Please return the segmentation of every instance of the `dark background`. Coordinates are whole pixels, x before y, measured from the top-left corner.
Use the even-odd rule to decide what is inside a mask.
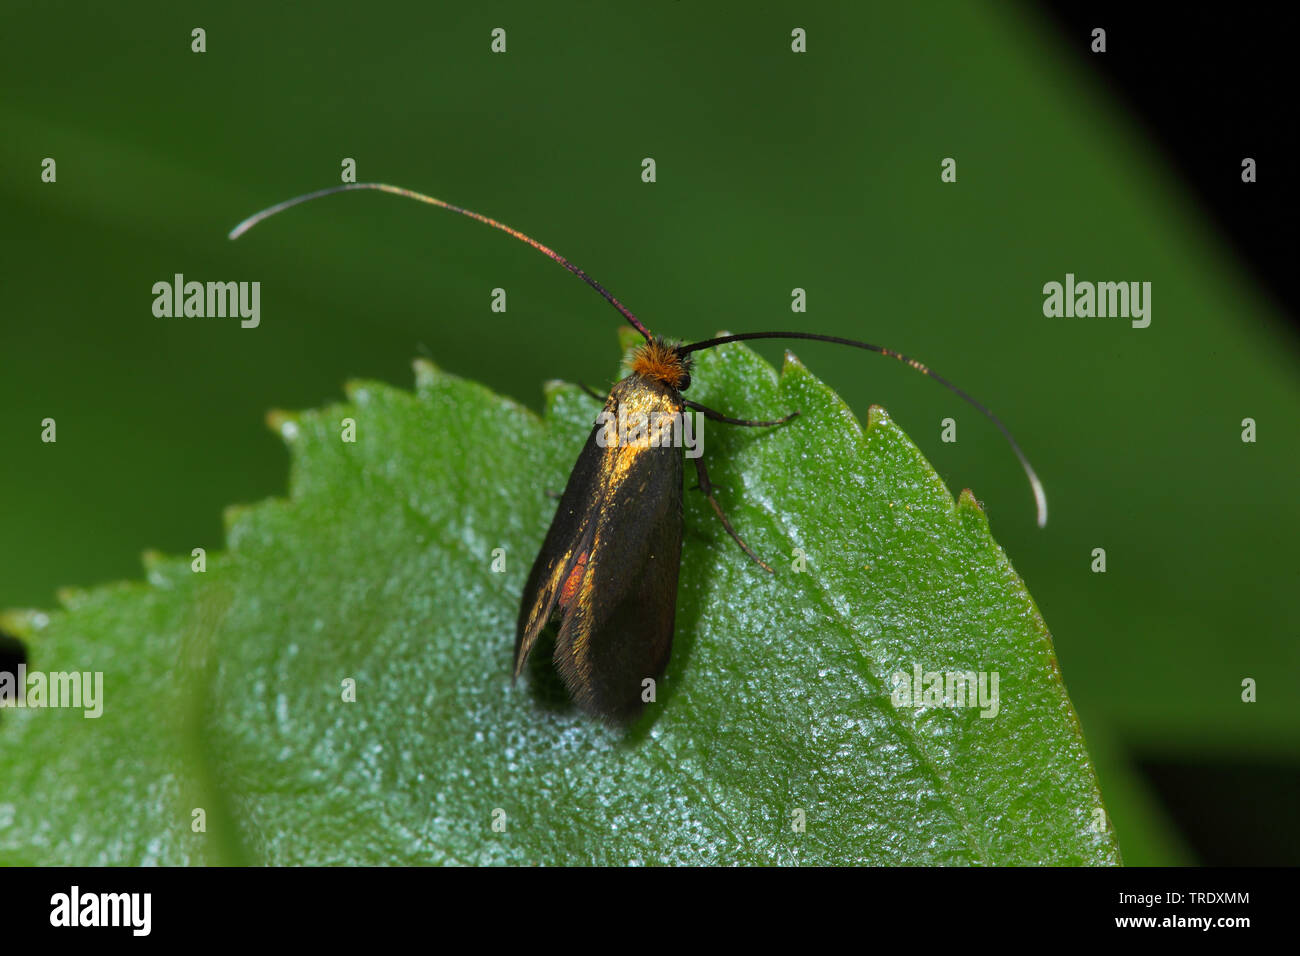
[[[852,5],[374,5],[134,4],[129,8],[10,3],[0,15],[4,317],[0,330],[1,606],[55,606],[57,589],[140,577],[139,552],[221,547],[221,508],[285,492],[286,452],[261,422],[270,407],[308,407],[338,399],[344,380],[369,376],[408,386],[415,354],[539,408],[544,378],[607,382],[617,369],[616,317],[593,293],[535,253],[475,224],[383,195],[344,196],[290,213],[231,245],[225,231],[260,206],[337,181],[341,158],[356,157],[360,178],[396,182],[485,212],[537,236],[595,275],[657,331],[682,337],[790,326],[882,342],[921,358],[987,402],[1007,421],[1047,482],[1053,521],[1040,533],[1018,467],[993,430],[932,383],[891,364],[809,343],[797,352],[863,416],[872,401],[888,406],[956,491],[971,486],[1047,619],[1129,863],[1300,863],[1296,610],[1300,391],[1294,318],[1294,112],[1283,25],[1267,7],[1132,10],[1126,5],[943,4],[905,9]],[[1153,281],[1153,326],[1137,331],[1121,320],[1044,318],[1041,287],[1069,272],[1083,279]],[[153,318],[151,286],[179,271],[193,279],[262,281],[262,328],[220,320]],[[508,29],[509,53],[487,52],[494,26]],[[809,53],[789,53],[791,27],[808,30]],[[809,290],[809,313],[789,313],[793,286]],[[1241,157],[1258,159],[1259,183],[1240,183]],[[490,289],[508,288],[509,312],[488,311]],[[1260,681],[1259,703],[1240,703],[1242,677]],[[957,445],[939,441],[941,418],[960,421]],[[1108,574],[1090,574],[1091,548],[1107,548]],[[939,161],[957,158],[958,183],[939,183]],[[45,416],[58,419],[58,444],[38,441]],[[1107,53],[1088,52],[1094,25],[1107,28]],[[640,182],[641,157],[657,159],[658,183]],[[190,53],[192,27],[207,29],[208,53]],[[40,182],[42,157],[57,158],[58,183]],[[1239,441],[1244,416],[1259,422],[1258,444]]]
[[[1296,238],[1297,190],[1295,172],[1297,125],[1289,99],[1295,86],[1294,44],[1281,10],[1271,7],[1194,4],[1180,7],[1177,17],[1160,5],[1051,2],[1053,24],[1063,37],[1086,35],[1099,24],[1109,28],[1106,56],[1075,50],[1078,62],[1130,111],[1256,283],[1273,299],[1273,316],[1289,331],[1293,348],[1300,333],[1300,310],[1293,280],[1299,251]],[[1135,761],[1186,840],[1204,861],[1220,864],[1300,863],[1300,828],[1294,824],[1294,808],[1300,795],[1300,770],[1294,762],[1245,755],[1166,754],[1157,746],[1134,750]],[[1274,157],[1274,169],[1250,186],[1221,173],[1245,156]]]

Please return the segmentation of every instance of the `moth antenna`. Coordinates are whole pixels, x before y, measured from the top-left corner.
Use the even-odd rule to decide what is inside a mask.
[[[374,190],[418,201],[460,214],[506,233],[543,253],[589,285],[605,299],[649,342],[652,338],[650,331],[605,288],[581,269],[553,250],[525,234],[505,224],[478,213],[430,196],[400,187],[381,183],[348,183],[319,190],[292,198],[264,209],[245,219],[232,229],[228,235],[229,240],[236,240],[262,221],[299,204],[339,193],[357,190]]]
[[[996,425],[1017,457],[1028,479],[1036,501],[1038,527],[1045,527],[1047,520],[1047,501],[1042,483],[1025,455],[1006,426],[991,410],[963,390],[914,359],[886,347],[841,337],[802,332],[775,331],[746,333],[722,336],[678,347],[679,354],[685,354],[733,342],[757,339],[800,339],[826,342],[859,348],[898,360],[939,383],[975,408]]]

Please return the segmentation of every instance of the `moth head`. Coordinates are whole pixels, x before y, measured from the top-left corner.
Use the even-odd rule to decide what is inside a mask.
[[[690,371],[692,364],[691,359],[681,353],[678,346],[656,337],[639,346],[634,353],[632,364],[632,372],[641,376],[661,383],[680,392],[689,388],[691,381]]]

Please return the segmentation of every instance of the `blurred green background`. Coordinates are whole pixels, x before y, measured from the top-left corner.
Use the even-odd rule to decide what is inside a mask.
[[[339,398],[346,378],[371,376],[406,386],[416,354],[540,409],[545,378],[607,383],[617,367],[616,315],[587,288],[528,248],[461,218],[377,194],[349,195],[301,208],[230,244],[225,232],[259,207],[338,181],[342,158],[356,158],[359,179],[398,183],[486,213],[540,238],[597,277],[657,332],[692,339],[727,330],[799,328],[881,342],[920,358],[982,399],[1006,420],[1047,483],[1052,521],[1040,532],[1020,469],[995,430],[951,395],[901,366],[826,345],[798,344],[799,355],[859,411],[885,404],[957,492],[971,486],[1050,626],[1129,864],[1205,861],[1139,767],[1161,762],[1185,768],[1187,797],[1219,787],[1219,837],[1232,843],[1246,807],[1274,862],[1300,861],[1293,793],[1278,788],[1300,770],[1300,657],[1295,634],[1300,396],[1297,355],[1267,303],[1120,106],[1079,70],[1050,26],[1027,6],[751,4],[729,10],[685,4],[271,5],[138,3],[125,7],[9,2],[0,16],[4,306],[0,335],[0,498],[4,503],[0,606],[54,606],[56,589],[140,577],[140,551],[221,547],[221,508],[285,492],[287,453],[262,422],[267,409],[310,407]],[[155,319],[151,286],[179,271],[192,280],[261,280],[262,327],[245,331],[232,319]],[[1125,320],[1044,318],[1041,287],[1070,271],[1080,279],[1152,282],[1152,326],[1136,331]],[[958,443],[940,441],[940,420],[958,419]],[[808,313],[790,313],[792,288],[807,289]],[[39,441],[44,417],[58,420],[58,444]],[[807,30],[808,53],[790,52],[791,28]],[[492,288],[508,290],[508,312],[489,311]],[[943,158],[957,159],[958,183],[940,183]],[[489,52],[492,28],[507,30],[507,53]],[[1241,442],[1242,418],[1257,419],[1259,442]],[[1245,677],[1259,681],[1258,703],[1240,702]],[[57,159],[57,183],[41,183],[42,158]],[[1108,573],[1090,573],[1095,547],[1107,549]],[[192,28],[206,29],[207,53],[190,52]],[[642,158],[656,159],[657,183],[641,182]]]

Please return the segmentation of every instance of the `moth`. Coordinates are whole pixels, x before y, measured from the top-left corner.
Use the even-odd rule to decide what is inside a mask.
[[[1046,525],[1047,509],[1044,487],[1008,429],[991,410],[923,364],[889,348],[847,338],[799,331],[763,331],[721,336],[685,345],[657,336],[598,282],[549,247],[501,222],[425,194],[382,183],[349,183],[308,193],[267,208],[242,221],[228,235],[233,241],[266,218],[306,201],[349,191],[376,190],[421,202],[462,215],[502,231],[542,252],[593,288],[644,338],[632,356],[631,372],[602,397],[603,407],[574,465],[524,589],[516,629],[512,674],[516,680],[548,624],[558,623],[552,660],[573,700],[583,711],[613,723],[626,723],[641,714],[650,688],[663,676],[671,654],[682,541],[684,464],[680,436],[688,409],[727,425],[762,428],[779,427],[797,416],[797,410],[773,421],[735,418],[684,397],[691,384],[692,353],[729,343],[760,339],[813,340],[861,349],[903,362],[958,395],[996,425],[1020,461],[1035,497],[1039,527]],[[740,537],[716,499],[702,455],[693,458],[699,488],[726,531],[761,569],[775,573]],[[631,433],[610,423],[645,423]]]

